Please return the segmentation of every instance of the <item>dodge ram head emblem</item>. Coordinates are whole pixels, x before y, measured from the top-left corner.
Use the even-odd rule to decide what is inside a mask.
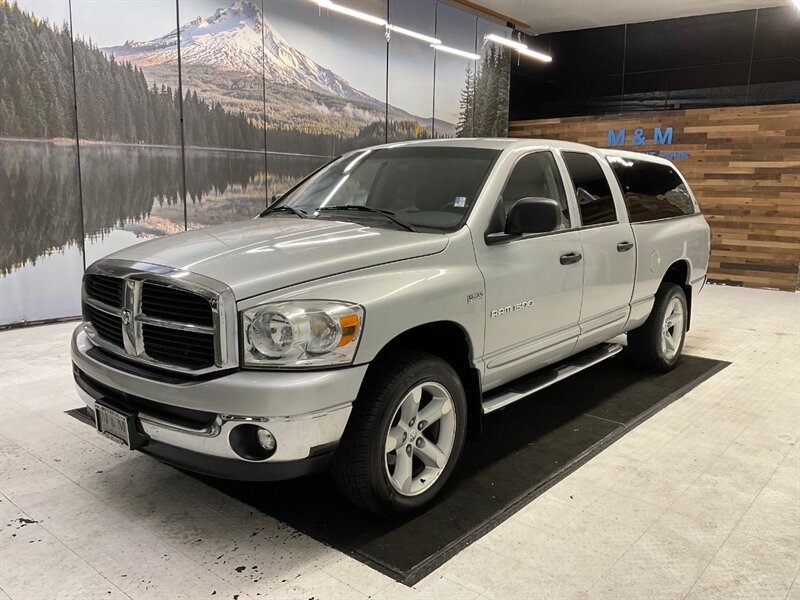
[[[132,318],[132,313],[129,309],[124,309],[122,312],[122,321],[123,325],[127,326],[131,324]]]

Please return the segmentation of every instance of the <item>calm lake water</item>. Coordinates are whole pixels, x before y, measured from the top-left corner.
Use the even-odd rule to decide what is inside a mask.
[[[253,217],[265,207],[268,194],[280,193],[328,159],[269,155],[266,170],[264,154],[201,149],[186,149],[187,202],[185,223],[181,190],[181,149],[138,146],[87,144],[80,147],[80,159],[83,205],[79,199],[77,151],[75,145],[60,145],[49,142],[0,140],[0,264],[0,324],[71,316],[79,314],[79,285],[84,263],[80,241],[84,242],[86,264],[124,247],[155,237],[195,228]]]

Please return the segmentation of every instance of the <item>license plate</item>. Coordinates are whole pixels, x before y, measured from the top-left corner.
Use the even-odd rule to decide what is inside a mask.
[[[135,415],[122,413],[98,401],[95,403],[96,425],[98,431],[110,439],[127,447],[132,448],[131,442],[132,434],[132,430],[135,426]]]

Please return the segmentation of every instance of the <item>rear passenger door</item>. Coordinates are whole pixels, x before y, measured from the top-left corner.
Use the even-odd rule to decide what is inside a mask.
[[[645,320],[651,309],[653,300],[667,270],[679,260],[690,266],[687,283],[697,290],[701,286],[708,267],[709,230],[685,181],[674,166],[664,161],[647,160],[611,155],[607,159],[620,185],[636,240],[638,263],[636,281],[631,302],[632,308],[631,320],[626,328],[630,329],[639,325]]]
[[[632,230],[622,203],[622,197],[615,198],[608,179],[615,177],[607,163],[599,161],[590,153],[565,151],[562,156],[571,180],[571,189],[579,209],[580,219],[580,233],[584,259],[584,280],[582,304],[579,323],[580,335],[576,352],[607,340],[621,333],[629,316],[631,298],[635,276],[636,248]]]

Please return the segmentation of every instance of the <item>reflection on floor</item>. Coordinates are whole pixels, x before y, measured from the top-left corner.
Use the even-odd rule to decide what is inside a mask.
[[[685,352],[732,361],[732,365],[676,401],[410,589],[187,476],[146,457],[121,450],[62,412],[79,404],[71,386],[67,339],[73,323],[0,332],[0,598],[182,598],[463,598],[731,598],[800,598],[800,527],[800,331],[800,299],[796,294],[710,287],[700,295]]]

